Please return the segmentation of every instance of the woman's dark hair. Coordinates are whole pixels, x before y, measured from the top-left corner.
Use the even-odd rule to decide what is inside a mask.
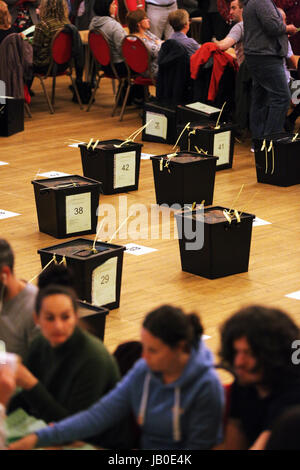
[[[110,11],[109,11],[111,3],[114,1],[112,0],[95,0],[93,9],[94,9],[95,14],[98,16],[110,16]]]
[[[145,318],[142,326],[150,332],[154,336],[158,338],[167,345],[172,348],[175,348],[181,340],[186,341],[186,351],[189,352],[191,348],[197,346],[199,339],[203,332],[203,328],[197,315],[193,313],[187,315],[179,308],[168,305],[164,305],[149,313]]]
[[[226,321],[221,328],[221,348],[219,353],[222,363],[227,367],[232,368],[234,364],[235,352],[233,343],[239,339],[245,337],[257,362],[257,367],[262,370],[263,376],[263,384],[273,389],[292,380],[300,380],[300,368],[292,364],[292,344],[294,340],[300,339],[299,328],[287,314],[278,309],[253,305],[241,309]]]
[[[0,239],[0,269],[4,266],[8,266],[13,273],[14,265],[14,254],[12,249],[9,243],[4,239]]]
[[[75,290],[75,279],[73,271],[68,267],[63,264],[51,264],[48,268],[39,275],[38,280],[38,287],[41,289],[53,284],[58,285],[69,287]]]
[[[144,19],[147,18],[146,12],[142,9],[138,9],[133,11],[132,11],[127,14],[126,19],[128,27],[130,34],[134,34],[139,32],[138,23]]]
[[[35,311],[37,315],[39,315],[41,310],[43,300],[47,297],[50,296],[60,294],[64,295],[70,298],[75,312],[77,312],[78,308],[75,291],[72,289],[68,287],[60,285],[56,285],[54,284],[46,287],[42,289],[40,289],[37,295],[35,305]]]

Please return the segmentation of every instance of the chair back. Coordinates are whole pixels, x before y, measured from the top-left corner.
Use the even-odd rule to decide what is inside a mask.
[[[99,30],[93,30],[89,32],[88,41],[89,47],[94,58],[96,62],[103,66],[108,66],[111,62],[111,53],[109,44],[107,39],[105,35]]]
[[[132,35],[128,35],[123,39],[122,46],[122,53],[126,63],[130,69],[134,72],[138,74],[144,74],[148,69],[150,60],[148,50],[142,40],[136,36]]]
[[[124,0],[125,5],[128,12],[137,10],[138,9],[146,9],[145,6],[145,0]]]
[[[52,58],[53,62],[59,65],[68,64],[72,57],[72,35],[68,33],[61,30],[56,33],[53,39],[52,44]]]

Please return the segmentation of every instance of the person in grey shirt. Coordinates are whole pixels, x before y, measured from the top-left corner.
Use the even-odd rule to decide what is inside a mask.
[[[243,9],[243,4],[242,0],[232,0],[230,3],[230,18],[235,24],[231,29],[226,37],[222,40],[217,42],[218,47],[223,51],[233,47],[235,48],[236,56],[239,67],[244,60],[244,50],[243,46],[244,32],[242,17]]]
[[[38,290],[36,286],[28,284],[24,281],[17,279],[14,272],[14,255],[11,247],[6,240],[0,238],[0,340],[4,342],[7,351],[18,354],[24,360],[30,344],[32,340],[39,331],[34,322],[33,315],[36,295]]]

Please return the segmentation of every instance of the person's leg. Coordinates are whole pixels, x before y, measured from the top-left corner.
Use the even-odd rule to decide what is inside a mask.
[[[168,15],[168,11],[165,11],[169,9],[164,7],[160,7],[153,5],[147,4],[147,15],[150,21],[150,31],[154,34],[159,38],[162,39],[166,24]]]
[[[203,44],[212,40],[213,32],[212,24],[211,20],[212,16],[211,18],[212,13],[207,13],[202,16],[201,34],[201,44]]]
[[[247,56],[246,60],[253,80],[253,88],[251,118],[250,117],[251,129],[254,138],[261,138],[273,134],[279,133],[283,131],[286,114],[290,103],[290,94],[284,71],[283,62],[281,58],[270,56]],[[263,119],[263,122],[258,122],[258,119]]]
[[[174,31],[172,27],[170,25],[168,21],[168,16],[170,12],[176,10],[177,8],[177,4],[176,2],[171,6],[163,9],[168,11],[164,12],[165,16],[165,22],[164,35],[164,39],[166,40],[170,38]]]
[[[226,22],[220,14],[219,12],[213,12],[215,13],[211,13],[213,35],[217,40],[221,40],[225,38],[229,32],[231,28],[232,27],[228,24]]]

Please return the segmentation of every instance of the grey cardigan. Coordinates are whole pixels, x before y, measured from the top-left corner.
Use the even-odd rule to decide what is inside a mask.
[[[244,49],[245,55],[258,55],[286,57],[288,49],[288,37],[286,33],[286,28],[281,15],[272,0],[244,0],[243,18],[244,26]]]

